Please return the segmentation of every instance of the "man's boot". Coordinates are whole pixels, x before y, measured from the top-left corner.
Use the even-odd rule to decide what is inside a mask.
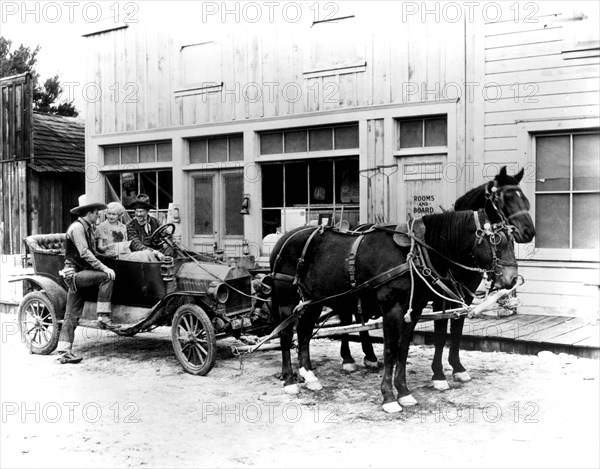
[[[109,314],[101,313],[99,314],[98,315],[98,322],[102,327],[112,331],[119,329],[120,329],[121,326],[113,322]]]
[[[70,352],[59,352],[59,357],[58,355],[57,361],[61,364],[76,364],[81,362],[82,358],[81,357],[77,357]]]

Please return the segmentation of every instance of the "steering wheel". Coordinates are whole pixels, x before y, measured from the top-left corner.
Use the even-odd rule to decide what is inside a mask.
[[[163,225],[158,228],[152,233],[149,241],[150,245],[156,245],[161,244],[165,242],[170,245],[172,245],[172,237],[175,230],[175,225],[172,223],[168,223]]]

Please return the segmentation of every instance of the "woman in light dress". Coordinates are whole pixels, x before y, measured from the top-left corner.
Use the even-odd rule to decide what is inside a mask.
[[[115,257],[120,260],[144,262],[157,262],[156,258],[151,250],[145,250],[133,252],[129,249],[130,242],[127,239],[127,232],[126,225],[120,220],[125,211],[123,205],[117,202],[111,202],[107,206],[106,220],[100,223],[96,231],[97,237],[97,248],[100,253],[110,257]]]

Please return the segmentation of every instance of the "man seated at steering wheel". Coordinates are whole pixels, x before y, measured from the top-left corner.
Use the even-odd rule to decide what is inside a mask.
[[[159,236],[154,236],[154,240],[152,235],[161,225],[157,219],[149,215],[149,210],[157,210],[149,202],[149,197],[145,194],[138,194],[135,201],[126,208],[135,210],[134,218],[127,224],[127,236],[130,242],[130,251],[152,250],[158,260],[162,260],[166,256],[172,256],[174,252],[172,247],[168,244]],[[164,233],[168,236],[173,233]]]

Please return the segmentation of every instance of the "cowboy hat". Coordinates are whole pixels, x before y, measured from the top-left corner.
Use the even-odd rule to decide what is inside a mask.
[[[107,208],[106,204],[95,201],[90,195],[84,194],[79,196],[78,201],[79,205],[69,211],[72,213],[78,215],[87,211],[92,211],[96,209],[102,210]]]
[[[136,196],[136,200],[127,206],[127,209],[137,209],[139,208],[147,210],[155,210],[155,207],[150,204],[149,202],[150,200],[148,195],[144,194],[139,194]]]

